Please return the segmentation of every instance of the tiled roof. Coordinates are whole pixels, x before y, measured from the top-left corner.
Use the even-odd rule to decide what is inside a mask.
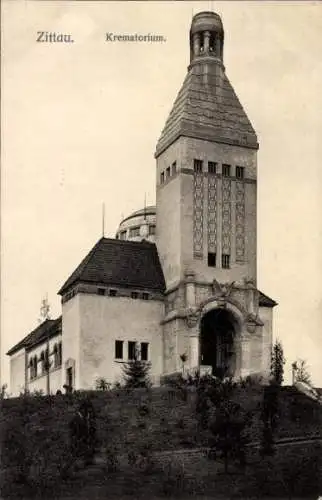
[[[276,302],[272,299],[261,292],[259,290],[259,306],[264,307],[273,307],[277,305],[277,302]]]
[[[200,63],[191,66],[172,108],[156,147],[156,157],[181,135],[231,144],[235,144],[258,149],[257,136],[237,96],[225,73],[221,77],[214,71],[206,76],[204,66]]]
[[[144,241],[138,242],[105,238],[101,238],[68,279],[58,293],[62,295],[72,286],[78,282],[92,283],[105,285],[124,286],[161,291],[165,290],[165,282],[157,251],[155,244]]]
[[[23,348],[28,349],[42,342],[48,338],[52,338],[52,337],[61,333],[62,321],[61,315],[59,318],[52,320],[46,320],[24,338],[7,352],[7,355],[11,355]]]

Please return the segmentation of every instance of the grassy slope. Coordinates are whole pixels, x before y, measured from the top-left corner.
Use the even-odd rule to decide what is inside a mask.
[[[60,483],[62,495],[73,490],[81,498],[87,487],[92,489],[91,498],[97,492],[97,498],[110,498],[132,492],[145,496],[156,496],[173,490],[177,495],[189,492],[201,494],[246,495],[257,495],[260,481],[266,480],[268,495],[290,488],[301,478],[306,467],[313,476],[311,482],[312,486],[317,473],[309,459],[317,453],[314,446],[299,448],[281,448],[272,460],[260,461],[257,456],[244,474],[233,474],[228,482],[220,472],[222,465],[200,457],[191,458],[183,465],[179,463],[171,466],[164,464],[164,469],[154,466],[150,474],[143,474],[134,468],[127,468],[111,473],[100,469],[83,473],[70,482]],[[200,432],[195,415],[195,394],[190,394],[185,402],[181,394],[161,388],[150,392],[136,391],[129,394],[123,391],[90,393],[97,415],[98,438],[103,449],[113,450],[113,454],[145,451],[167,450],[207,445],[207,432]],[[52,492],[58,488],[59,471],[64,460],[68,459],[68,422],[72,415],[79,397],[74,395],[70,397],[36,398],[24,398],[3,401],[0,421],[1,431],[2,470],[6,471],[6,484],[12,484],[16,481],[17,463],[30,463],[31,476],[38,485],[46,485]],[[321,430],[321,406],[293,389],[287,387],[282,389],[278,435],[282,437],[312,435]],[[260,435],[260,414],[263,388],[253,387],[235,394],[235,398],[249,409],[254,409],[256,413],[253,434],[255,441]],[[285,473],[279,479],[279,471],[284,469]],[[292,463],[292,471],[288,470],[287,463]],[[320,466],[320,461],[317,454],[315,462]]]

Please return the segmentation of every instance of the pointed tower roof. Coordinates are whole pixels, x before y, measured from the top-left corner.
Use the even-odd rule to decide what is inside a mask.
[[[155,156],[157,157],[172,143],[181,136],[198,138],[223,143],[258,149],[257,136],[236,94],[225,73],[223,57],[224,32],[220,17],[212,12],[202,12],[193,17],[190,33],[190,65],[185,79],[176,99],[157,144]]]

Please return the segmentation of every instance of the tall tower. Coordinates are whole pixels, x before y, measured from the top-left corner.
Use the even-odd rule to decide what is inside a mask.
[[[264,327],[258,315],[259,293],[256,289],[256,204],[257,182],[257,154],[258,146],[256,134],[225,73],[224,60],[224,31],[221,19],[215,12],[201,12],[193,17],[190,32],[190,63],[187,74],[157,144],[155,156],[157,165],[156,197],[157,203],[156,241],[167,288],[166,316],[164,321],[165,371],[176,370],[181,349],[190,352],[190,367],[202,364],[204,357],[203,350],[209,349],[202,340],[202,324],[206,303],[213,300],[213,309],[222,307],[217,301],[219,295],[224,296],[227,282],[231,301],[239,297],[239,310],[231,320],[235,325],[234,343],[235,347],[234,373],[244,374],[250,372],[250,360],[246,362],[245,353],[236,355],[237,343],[240,349],[242,332],[246,327],[248,314],[253,314],[255,328]],[[206,324],[217,331],[225,329],[214,317],[212,321],[207,318]],[[196,317],[193,343],[188,324],[192,316]],[[267,358],[257,364],[253,371],[261,371],[262,365],[267,372]],[[170,342],[172,348],[171,355],[167,350]],[[227,309],[228,295],[223,307]]]

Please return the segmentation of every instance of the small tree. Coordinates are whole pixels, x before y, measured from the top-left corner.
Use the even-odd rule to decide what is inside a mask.
[[[306,361],[301,359],[291,365],[294,371],[294,378],[295,382],[302,382],[306,384],[311,385],[311,378],[307,365]]]
[[[134,388],[147,388],[151,386],[151,383],[149,377],[149,372],[151,367],[151,363],[144,361],[140,360],[138,350],[135,351],[134,359],[126,363],[122,367],[123,372],[123,376],[125,383],[125,388],[133,389]]]
[[[261,444],[261,453],[264,455],[273,455],[275,451],[274,444],[274,433],[278,424],[279,412],[279,402],[280,386],[282,385],[284,377],[284,367],[285,361],[282,344],[277,339],[272,348],[271,361],[271,377],[270,384],[265,387],[264,394],[263,407],[261,417],[263,424],[263,430]]]
[[[271,359],[271,375],[276,384],[280,386],[283,382],[284,376],[284,367],[285,361],[283,349],[281,342],[277,339],[274,345],[273,344]]]

